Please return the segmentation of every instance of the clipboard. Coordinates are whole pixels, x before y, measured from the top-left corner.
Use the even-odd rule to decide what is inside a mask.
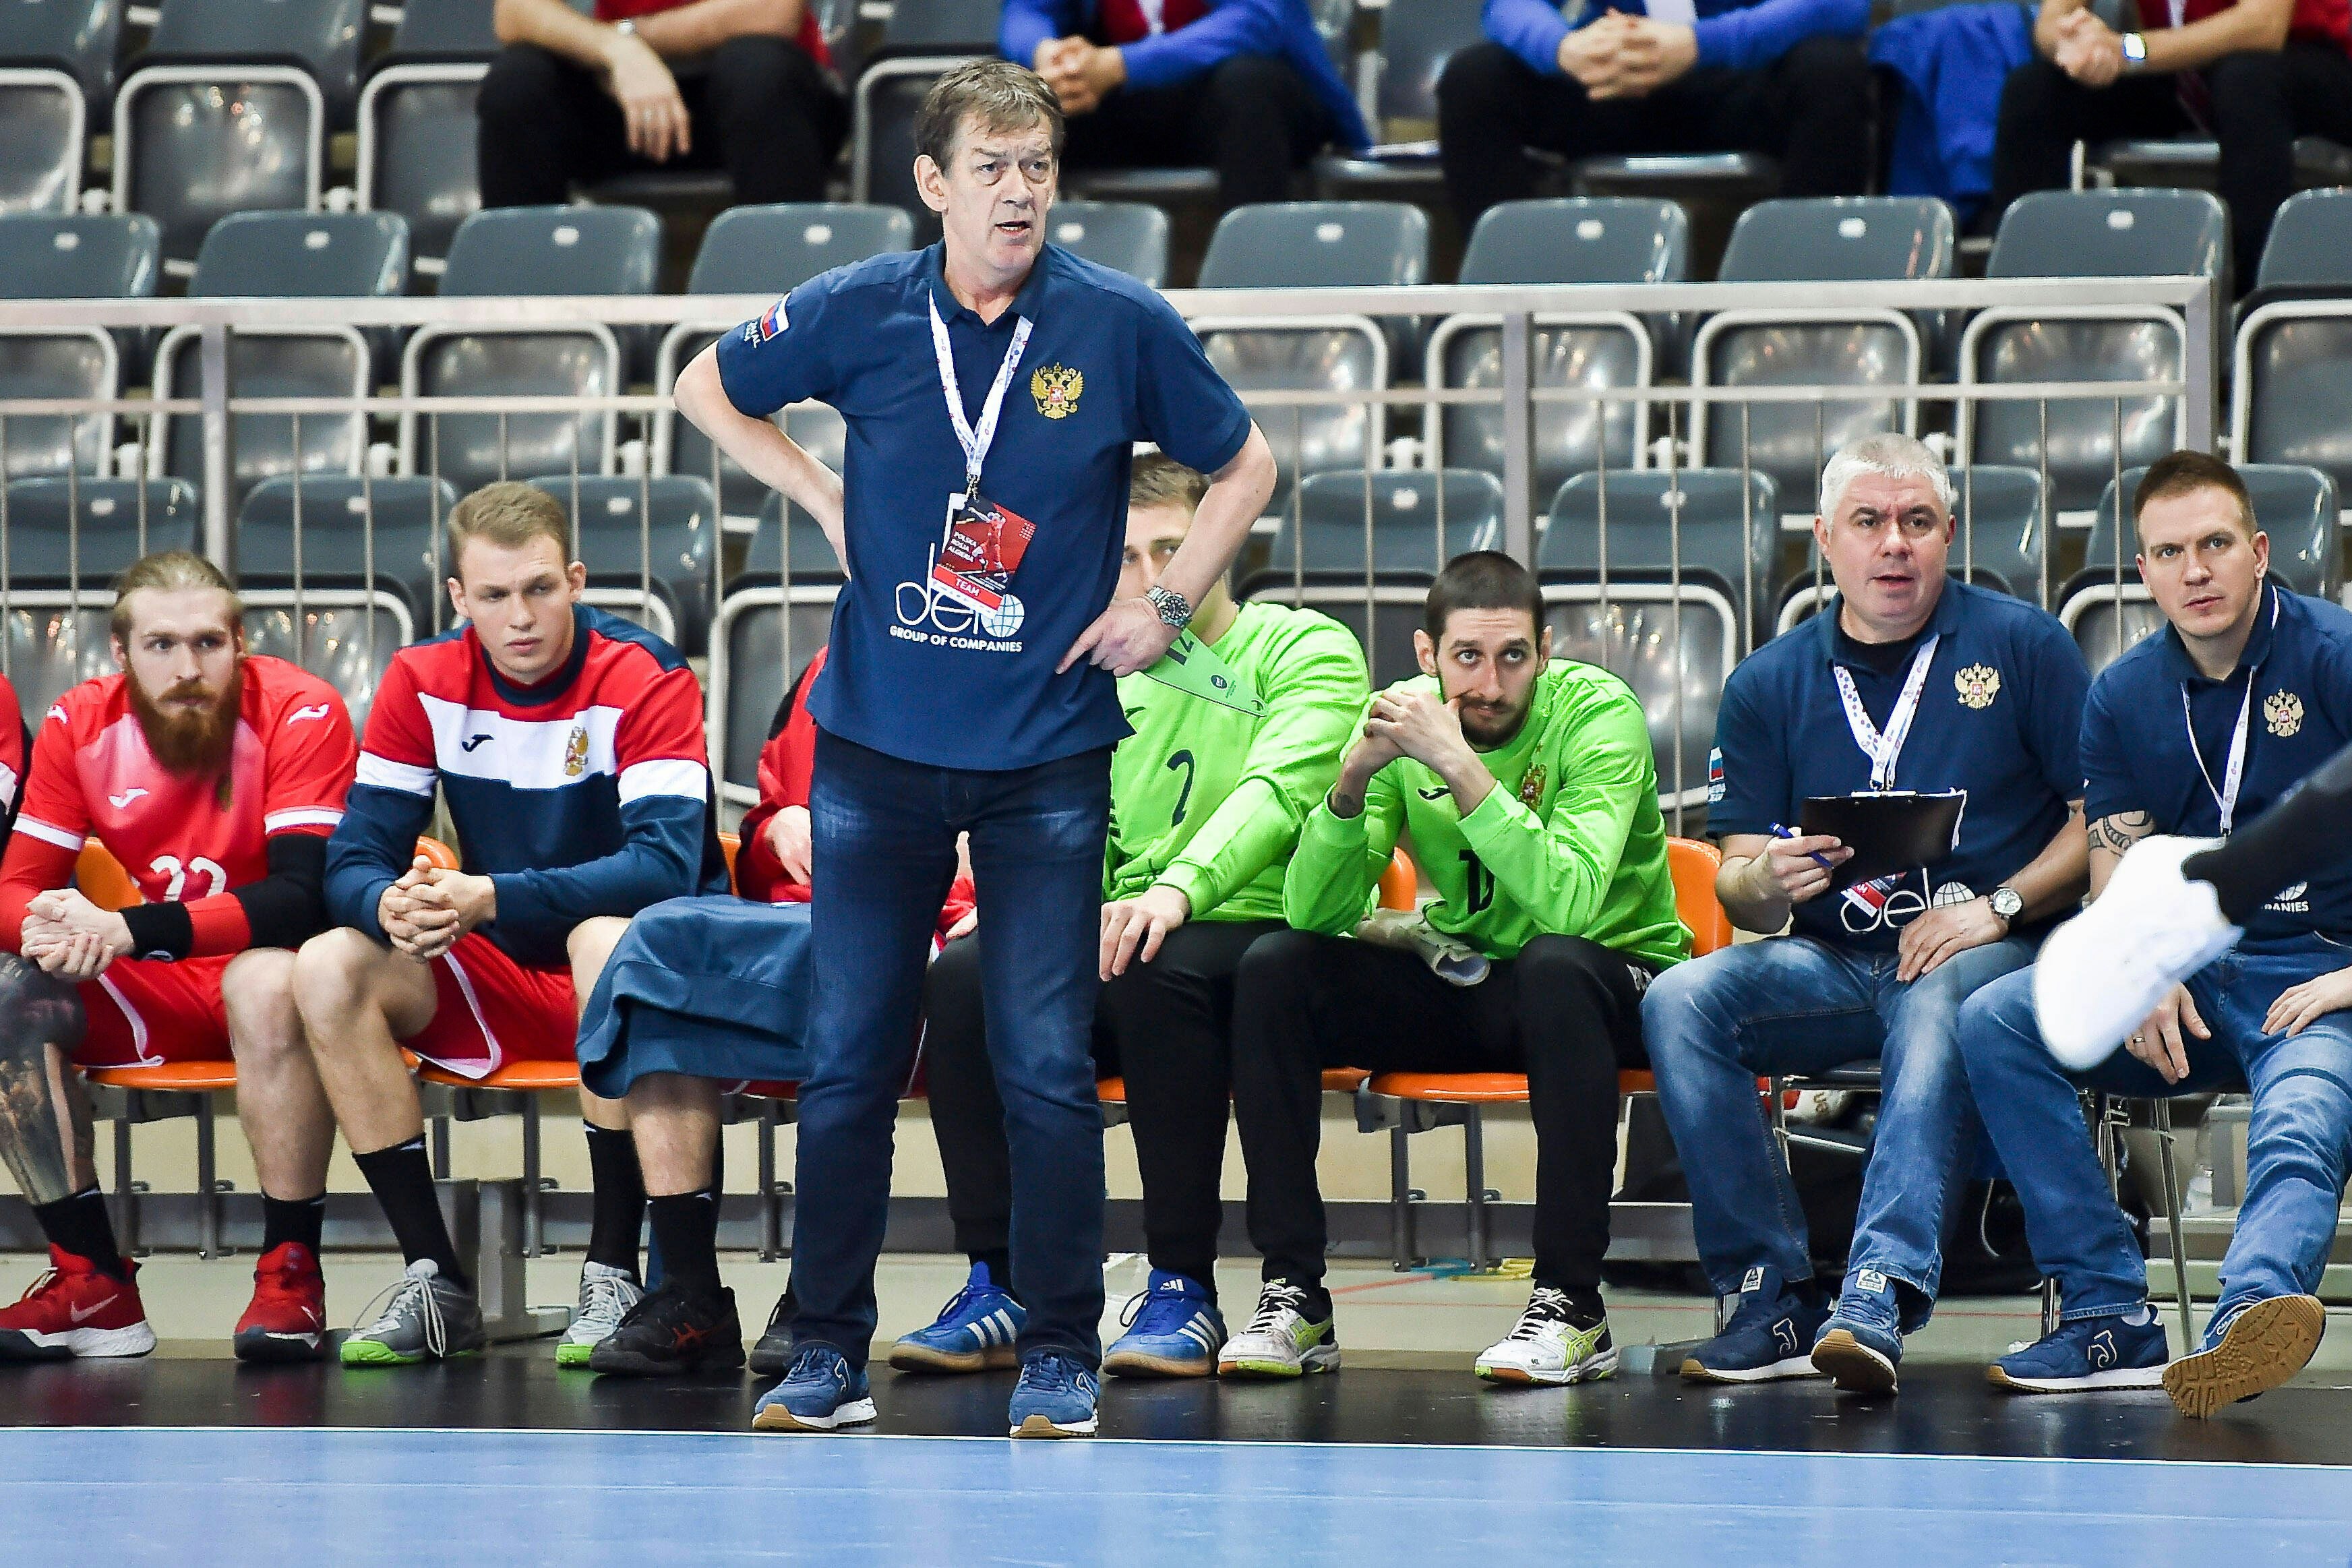
[[[1935,865],[1948,856],[1956,846],[1967,797],[1966,790],[1929,793],[1893,791],[1807,797],[1803,803],[1800,828],[1805,836],[1832,836],[1855,851],[1838,869],[1831,883],[1833,891],[1880,878]]]

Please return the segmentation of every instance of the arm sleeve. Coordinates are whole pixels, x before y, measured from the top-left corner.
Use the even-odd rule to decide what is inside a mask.
[[[1266,713],[1253,737],[1235,786],[1158,879],[1183,890],[1196,918],[1224,901],[1296,845],[1301,825],[1337,778],[1340,761],[1369,700],[1369,680],[1360,649],[1353,636],[1339,626],[1318,626],[1307,630],[1288,651],[1265,693]]]
[[[1070,0],[1005,0],[1000,23],[999,51],[1007,59],[1024,67],[1030,66],[1041,43],[1075,33],[1077,25]]]
[[[1286,877],[1284,897],[1285,919],[1293,928],[1336,935],[1351,933],[1371,907],[1402,826],[1403,805],[1393,765],[1376,774],[1367,788],[1365,808],[1355,819],[1340,819],[1330,811],[1328,795],[1308,814]]]
[[[1147,89],[1178,84],[1214,68],[1226,59],[1239,54],[1280,55],[1284,40],[1282,20],[1276,0],[1213,0],[1207,13],[1188,26],[1121,47],[1129,89]]]
[[[800,675],[781,708],[759,763],[760,802],[741,819],[736,878],[740,897],[759,901],[776,901],[782,887],[793,887],[804,897],[806,885],[790,883],[764,832],[769,822],[783,807],[808,805],[816,726],[806,707],[807,694],[825,658],[822,648]]]
[[[1742,679],[1749,667],[1744,667],[1727,682],[1719,710],[1714,748],[1709,760],[1709,803],[1707,830],[1714,837],[1769,834],[1773,823],[1788,819],[1793,784],[1783,734],[1759,707],[1755,679]]]
[[[572,867],[494,875],[499,931],[562,935],[585,920],[600,916],[632,916],[652,904],[697,891],[712,788],[706,757],[699,686],[684,666],[659,673],[624,714],[614,737],[624,845],[619,851]]]
[[[1816,36],[1861,37],[1869,21],[1869,0],[1761,0],[1758,3],[1698,20],[1695,27],[1698,64],[1741,69],[1759,68],[1772,63],[1798,43]]]
[[[2083,708],[2078,743],[2084,779],[2080,786],[2085,804],[2085,818],[2094,822],[2105,816],[2152,809],[2153,803],[2145,796],[2129,767],[2127,749],[2107,703],[2113,684],[2104,677],[2092,685]]]
[[[2046,785],[2060,798],[2071,802],[2082,795],[2085,778],[2081,745],[2090,679],[2079,647],[2054,620],[2042,629],[2035,647],[2029,652],[2032,687],[2029,742]]]
[[[827,274],[801,284],[761,313],[716,340],[717,362],[722,388],[736,409],[746,416],[763,418],[793,403],[812,398],[825,399],[834,389],[835,372],[829,349],[833,286]]]
[[[396,656],[385,673],[371,711],[354,779],[345,799],[342,816],[328,840],[325,860],[325,911],[330,925],[353,927],[381,942],[386,940],[377,917],[382,892],[407,870],[415,858],[415,840],[429,826],[438,778],[432,735],[406,660]]]
[[[1174,459],[1210,476],[1219,472],[1243,450],[1252,425],[1246,406],[1210,363],[1202,342],[1182,318],[1158,295],[1142,301],[1136,368],[1137,411],[1141,438],[1150,440]]]
[[[1548,819],[1540,818],[1507,789],[1496,786],[1461,823],[1464,837],[1503,891],[1554,934],[1580,935],[1594,924],[1613,882],[1634,817],[1643,797],[1656,795],[1655,766],[1644,714],[1629,690],[1604,699],[1579,720],[1575,732],[1560,753],[1576,761],[1559,785]]]
[[[1552,77],[1561,76],[1558,57],[1560,41],[1570,29],[1559,8],[1541,0],[1485,0],[1481,24],[1486,37],[1502,44],[1537,73]]]

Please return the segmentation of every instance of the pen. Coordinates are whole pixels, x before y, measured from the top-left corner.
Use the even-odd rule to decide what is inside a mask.
[[[1773,835],[1781,839],[1794,839],[1800,836],[1786,826],[1774,822],[1769,827]],[[1833,872],[1837,868],[1818,852],[1809,853],[1809,858],[1823,869]]]

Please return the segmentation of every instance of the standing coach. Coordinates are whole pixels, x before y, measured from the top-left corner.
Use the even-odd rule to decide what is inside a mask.
[[[1095,1431],[1104,1177],[1090,1053],[1111,747],[1127,734],[1115,679],[1157,662],[1228,564],[1271,493],[1276,467],[1265,440],[1181,318],[1147,287],[1043,243],[1065,129],[1054,93],[1024,67],[977,60],[940,79],[916,120],[917,184],[943,222],[942,244],[847,266],[807,282],[689,363],[675,389],[677,407],[727,453],[819,521],[846,568],[824,669],[808,701],[819,729],[812,786],[814,994],[810,1074],[800,1089],[793,1363],[754,1416],[761,1429],[824,1431],[873,1419],[865,1363],[877,1321],[872,1273],[884,1237],[897,1092],[909,1070],[930,936],[966,831],[979,893],[986,1032],[1003,1103],[1013,1179],[1012,1266],[1030,1305],[1009,1421],[1015,1436],[1081,1436]],[[1117,600],[1131,447],[1140,440],[1214,478],[1185,544],[1147,596]],[[803,398],[830,403],[847,423],[845,475],[836,477],[767,421]]]

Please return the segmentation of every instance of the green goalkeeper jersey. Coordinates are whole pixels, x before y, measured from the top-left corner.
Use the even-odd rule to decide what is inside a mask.
[[[1336,934],[1350,931],[1369,911],[1394,847],[1405,833],[1424,877],[1440,895],[1423,912],[1432,930],[1457,937],[1492,959],[1509,959],[1538,934],[1575,935],[1665,965],[1689,956],[1691,936],[1678,919],[1647,722],[1637,698],[1618,678],[1596,667],[1556,659],[1538,679],[1528,720],[1509,743],[1480,755],[1497,783],[1465,817],[1440,774],[1410,757],[1391,762],[1369,782],[1362,813],[1347,820],[1333,815],[1327,795],[1309,815],[1285,884],[1285,916],[1294,927]],[[1438,693],[1438,681],[1423,676],[1396,688]]]
[[[1106,852],[1105,899],[1130,898],[1160,882],[1185,892],[1194,919],[1234,921],[1282,919],[1285,870],[1307,814],[1333,783],[1370,696],[1362,649],[1348,628],[1319,612],[1255,601],[1241,606],[1234,621],[1213,646],[1214,653],[1265,705],[1258,717],[1173,689],[1138,673],[1121,679],[1118,690],[1134,735],[1117,745],[1111,770],[1112,822]]]

